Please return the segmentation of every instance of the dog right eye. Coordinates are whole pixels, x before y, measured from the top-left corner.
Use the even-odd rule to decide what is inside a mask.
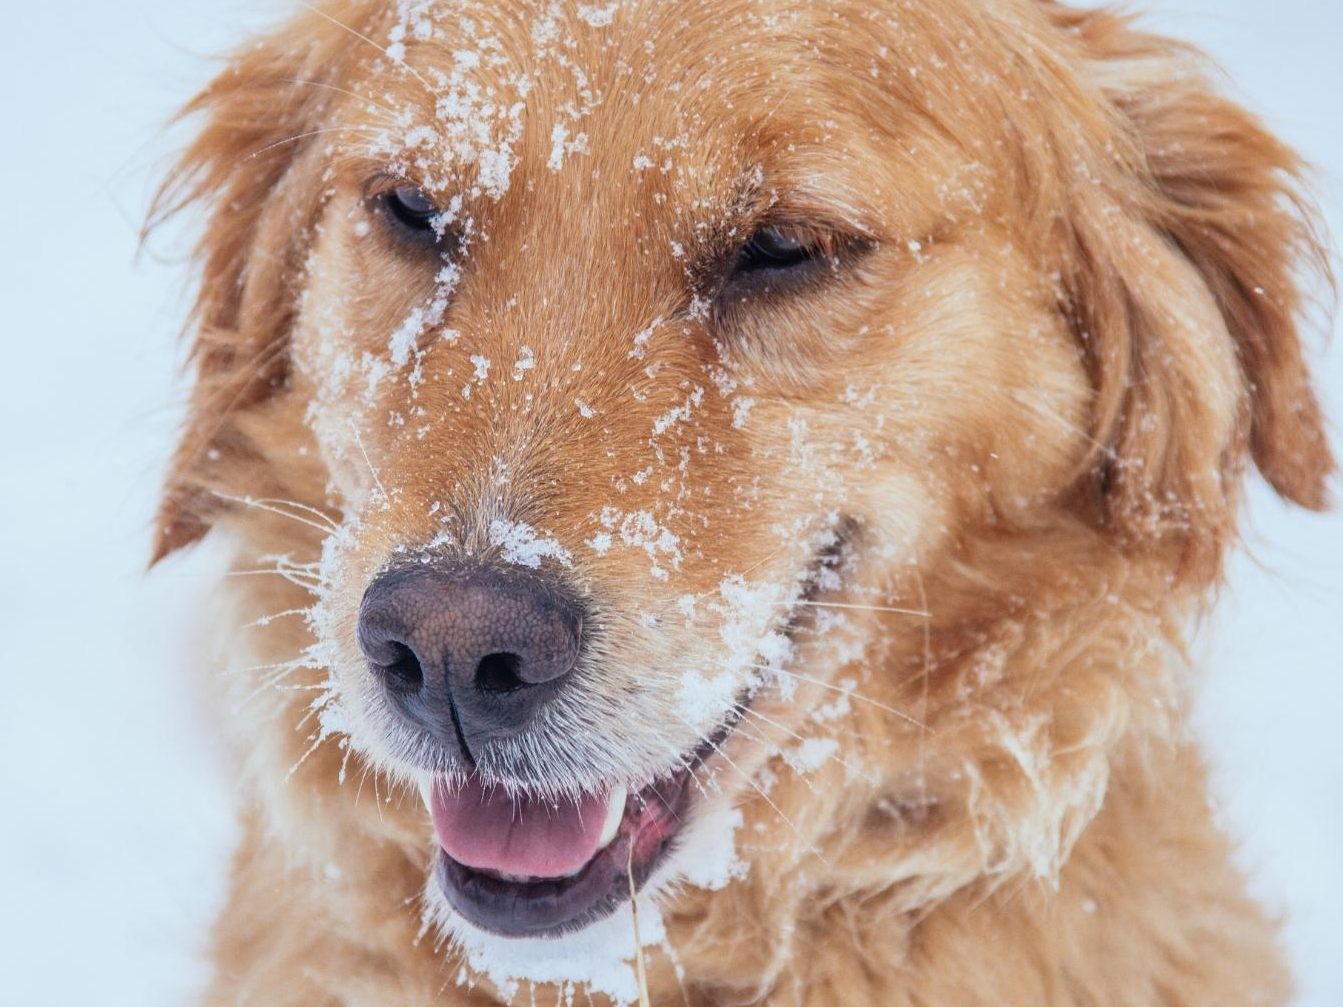
[[[816,235],[776,226],[766,226],[757,230],[740,250],[734,268],[735,275],[772,270],[786,270],[804,266],[825,253],[822,242]]]
[[[442,213],[429,196],[419,187],[407,184],[397,186],[384,192],[379,198],[379,206],[390,223],[406,236],[426,244],[436,244],[443,235]]]

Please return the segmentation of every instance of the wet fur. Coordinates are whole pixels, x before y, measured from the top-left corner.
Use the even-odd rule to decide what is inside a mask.
[[[509,58],[539,75],[508,194],[479,204],[492,232],[444,320],[464,336],[430,346],[423,394],[450,418],[418,440],[367,418],[411,405],[403,384],[369,407],[351,392],[322,390],[320,313],[373,355],[427,287],[395,253],[350,242],[348,215],[372,160],[331,128],[379,55],[351,34],[386,40],[392,5],[344,0],[302,15],[247,49],[189,107],[202,129],[163,193],[163,213],[204,203],[192,412],[164,494],[157,557],[214,532],[236,544],[236,570],[220,590],[211,685],[240,764],[243,836],[214,940],[209,1004],[418,1006],[491,1002],[493,985],[459,986],[455,951],[421,926],[421,900],[433,845],[424,809],[359,688],[351,623],[363,584],[398,550],[421,548],[441,530],[431,505],[449,499],[458,547],[487,552],[490,519],[524,520],[564,541],[593,596],[608,599],[603,657],[588,670],[595,692],[634,711],[627,739],[587,738],[587,757],[637,763],[694,738],[664,728],[678,672],[647,655],[686,654],[712,668],[719,615],[642,625],[634,610],[672,611],[684,592],[707,598],[730,570],[791,584],[837,525],[851,537],[843,585],[819,599],[930,613],[845,609],[845,624],[818,634],[815,611],[796,626],[795,695],[766,693],[730,753],[745,773],[774,775],[768,802],[728,770],[721,786],[741,806],[747,877],[713,893],[685,887],[665,904],[682,979],[660,952],[649,954],[653,1004],[1249,1005],[1286,1003],[1289,987],[1272,924],[1250,900],[1208,806],[1205,769],[1181,722],[1190,680],[1181,644],[1235,544],[1240,480],[1251,460],[1285,498],[1319,509],[1332,463],[1301,351],[1302,277],[1324,266],[1296,155],[1211,87],[1195,53],[1116,17],[1034,0],[768,4],[802,20],[796,32],[761,28],[735,0],[687,17],[685,6],[642,2],[599,30],[562,18],[576,45],[540,60],[528,35],[542,8],[523,2],[484,17]],[[733,373],[754,380],[745,424],[710,386],[692,426],[720,448],[692,458],[681,515],[660,510],[653,483],[626,485],[621,507],[658,513],[682,543],[680,569],[658,580],[643,549],[585,552],[615,482],[644,466],[650,426],[707,378],[692,341],[713,324],[684,309],[689,281],[664,249],[697,237],[672,211],[683,190],[730,203],[736,168],[792,144],[817,153],[780,170],[780,189],[825,179],[806,211],[862,223],[879,246],[845,287],[741,318]],[[612,97],[588,119],[588,150],[546,170],[551,124],[572,95],[575,64]],[[701,149],[675,151],[680,188],[664,190],[628,169],[655,129],[675,136],[677,102],[700,110]],[[655,42],[661,79],[635,106],[616,99],[637,85],[605,42],[613,33],[632,54]],[[840,757],[798,774],[774,753],[792,730],[835,738]],[[462,401],[468,345],[488,345],[499,382]],[[395,107],[425,100],[413,75],[385,71],[372,94]],[[407,46],[411,67],[450,66],[449,42]],[[585,442],[575,396],[599,410],[603,452]],[[515,386],[506,373],[522,344],[536,348],[537,371]],[[501,445],[519,445],[506,487],[488,478]],[[789,418],[805,416],[812,461],[793,457]],[[819,728],[807,712],[840,696],[821,682],[856,692]],[[334,680],[343,719],[323,721],[311,708]],[[643,359],[630,360],[630,337],[661,317]],[[728,504],[744,477],[761,488],[750,510]],[[662,366],[638,402],[626,395],[651,360]],[[664,448],[673,460],[695,437],[676,427]],[[357,439],[333,431],[330,416],[348,417]],[[346,532],[322,557],[329,522]],[[824,36],[825,60],[797,40]],[[565,377],[579,354],[591,379]],[[704,93],[666,87],[705,77]],[[769,525],[797,529],[784,546]]]

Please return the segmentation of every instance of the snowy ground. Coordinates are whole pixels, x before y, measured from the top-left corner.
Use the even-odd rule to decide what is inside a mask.
[[[173,107],[211,72],[210,58],[277,9],[258,0],[71,0],[10,5],[0,46],[0,116],[9,153],[0,162],[0,277],[6,310],[0,385],[4,483],[0,524],[7,575],[0,584],[5,670],[0,727],[0,1003],[37,1007],[161,1007],[184,1002],[202,974],[194,956],[220,885],[232,825],[226,784],[189,690],[191,657],[181,631],[215,560],[205,550],[144,577],[149,518],[180,403],[174,334],[185,303],[178,268],[136,253],[136,233],[149,189],[170,144],[160,129]],[[1289,513],[1258,488],[1254,496],[1255,561],[1241,557],[1233,566],[1233,586],[1204,645],[1209,673],[1196,724],[1215,754],[1221,798],[1261,894],[1287,915],[1290,945],[1304,985],[1298,1007],[1337,1007],[1343,999],[1343,519]],[[1243,95],[1324,170],[1324,193],[1336,233],[1343,235],[1343,126],[1336,105],[1343,88],[1343,5],[1333,0],[1164,0],[1153,24],[1199,41],[1222,60]],[[1343,349],[1336,349],[1318,371],[1336,421],[1343,416]]]

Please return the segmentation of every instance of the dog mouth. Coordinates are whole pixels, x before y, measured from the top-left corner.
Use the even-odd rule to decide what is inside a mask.
[[[749,686],[738,695],[724,720],[667,773],[637,791],[615,787],[577,797],[554,800],[484,783],[474,774],[459,786],[437,775],[426,788],[425,797],[439,848],[433,874],[448,903],[461,918],[485,931],[508,937],[553,937],[579,930],[611,914],[641,888],[674,850],[677,840],[693,817],[696,789],[704,791],[697,772],[716,754],[751,704],[754,690]],[[791,639],[814,613],[807,605],[823,590],[827,577],[843,564],[853,527],[843,521],[828,544],[818,552],[802,581],[802,598],[781,620],[781,632]]]
[[[453,910],[468,922],[488,932],[509,937],[551,937],[578,930],[616,911],[670,854],[692,811],[697,771],[729,735],[736,714],[672,771],[637,791],[615,788],[581,797],[552,800],[481,783],[474,775],[458,787],[439,777],[429,784],[425,795],[439,848],[434,868],[435,880]]]

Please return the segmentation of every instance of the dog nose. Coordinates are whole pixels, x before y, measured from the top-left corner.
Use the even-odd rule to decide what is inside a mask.
[[[482,746],[521,732],[570,681],[582,641],[582,607],[558,582],[530,571],[485,565],[459,567],[424,562],[380,574],[365,591],[357,622],[357,639],[377,683],[399,716],[472,762]]]

